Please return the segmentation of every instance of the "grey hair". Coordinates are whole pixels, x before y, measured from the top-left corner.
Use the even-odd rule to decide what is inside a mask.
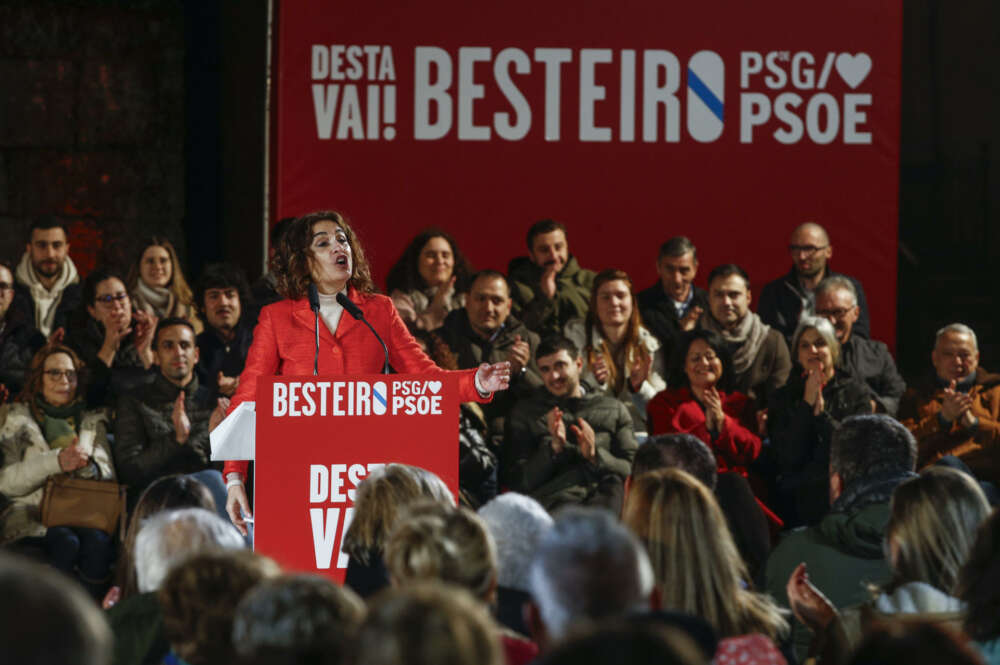
[[[690,239],[684,236],[676,236],[663,243],[659,249],[658,260],[668,257],[676,258],[691,253],[693,259],[697,260],[697,255],[696,248]]]
[[[477,510],[493,538],[497,550],[498,582],[500,586],[529,593],[529,571],[531,559],[541,537],[553,527],[553,519],[535,499],[515,492],[508,492],[493,499]]]
[[[841,347],[834,328],[830,321],[822,317],[811,315],[802,315],[793,335],[792,348],[793,359],[797,357],[797,352],[801,336],[806,331],[810,329],[815,329],[825,341],[830,349],[834,366],[839,363]]]
[[[847,291],[850,295],[853,306],[858,306],[857,290],[850,279],[842,275],[834,275],[821,280],[815,289],[814,294],[817,299],[821,295],[839,289]]]
[[[646,551],[639,540],[608,511],[596,508],[570,507],[557,514],[553,527],[542,536],[529,572],[530,590],[549,635],[554,639],[562,638],[574,623],[622,615],[634,609],[643,608],[654,586],[654,573]]]
[[[972,340],[974,348],[978,351],[978,342],[975,332],[968,326],[962,323],[957,322],[948,325],[938,330],[935,337],[935,349],[938,345],[942,336],[946,334],[961,334],[970,336]]]
[[[192,555],[206,551],[241,549],[246,546],[243,538],[233,525],[214,513],[202,508],[186,508],[158,513],[144,521],[136,538],[135,559],[138,589],[141,593],[158,590],[171,569]]]
[[[912,433],[895,419],[883,414],[873,415],[855,415],[844,419],[833,434],[830,446],[830,469],[842,478],[845,488],[868,477],[881,477],[888,473],[899,475],[914,471],[917,457],[917,443]]]

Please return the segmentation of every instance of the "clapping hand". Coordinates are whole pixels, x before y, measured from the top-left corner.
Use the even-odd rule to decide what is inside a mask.
[[[791,574],[786,586],[786,590],[790,606],[796,618],[814,632],[820,632],[825,629],[837,614],[837,610],[821,591],[809,581],[805,563],[800,563]]]
[[[563,413],[559,407],[553,407],[546,415],[546,422],[548,430],[552,438],[551,445],[553,454],[558,454],[562,452],[566,444],[566,428],[563,419]]]
[[[58,460],[61,470],[65,472],[70,472],[85,467],[89,462],[89,456],[78,444],[78,439],[74,439],[73,443],[60,451],[58,455]]]
[[[651,372],[653,362],[653,358],[652,354],[639,354],[630,368],[629,378],[633,392],[638,392],[643,384],[648,378]]]
[[[181,390],[178,395],[174,403],[172,414],[172,421],[175,432],[175,440],[180,444],[185,444],[190,436],[191,424],[190,420],[186,412],[185,403],[185,391]]]
[[[507,354],[507,359],[511,366],[511,372],[515,374],[519,373],[530,361],[530,346],[528,342],[523,340],[520,335],[515,335],[514,342]]]
[[[581,418],[577,418],[577,424],[571,425],[569,428],[576,438],[581,453],[586,460],[591,461],[596,457],[596,450],[595,433],[591,426],[586,421]]]

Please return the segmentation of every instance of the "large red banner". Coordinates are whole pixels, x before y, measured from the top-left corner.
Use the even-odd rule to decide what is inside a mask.
[[[277,36],[275,217],[334,207],[357,225],[378,279],[383,279],[409,239],[421,228],[436,224],[453,234],[476,268],[505,269],[509,258],[525,254],[524,233],[533,221],[552,216],[569,226],[571,250],[587,268],[623,267],[641,289],[655,280],[656,247],[670,236],[683,234],[695,241],[701,262],[700,285],[713,264],[736,261],[749,270],[755,292],[792,266],[786,248],[791,229],[807,220],[823,224],[831,233],[834,269],[860,278],[869,296],[874,336],[893,343],[895,332],[898,161],[902,2],[855,0],[823,5],[782,0],[768,3],[548,2],[471,3],[443,0],[415,3],[280,2]]]

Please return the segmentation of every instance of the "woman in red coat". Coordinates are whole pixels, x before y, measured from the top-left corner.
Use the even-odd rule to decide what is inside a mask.
[[[295,220],[284,235],[271,264],[280,291],[287,298],[262,309],[239,385],[229,407],[230,412],[243,401],[255,399],[257,378],[275,375],[311,375],[316,355],[315,318],[307,296],[311,283],[318,287],[320,308],[318,374],[325,375],[381,372],[384,360],[383,349],[365,324],[344,313],[336,298],[341,291],[362,310],[366,319],[384,340],[389,350],[389,362],[397,372],[430,374],[444,372],[424,354],[407,329],[389,298],[376,294],[367,259],[351,227],[338,212],[324,211],[309,214]],[[511,367],[505,362],[457,372],[459,400],[489,402],[494,391],[507,389]],[[226,509],[234,524],[245,534],[243,515],[250,516],[244,482],[248,462],[226,462],[224,469],[228,493]]]
[[[729,394],[719,389],[725,386],[724,377],[728,376],[729,363],[724,341],[714,332],[699,329],[684,333],[678,344],[669,385],[677,386],[658,393],[647,405],[648,428],[651,434],[690,433],[704,441],[715,454],[719,473],[734,471],[746,476],[746,468],[760,453],[762,444],[760,439],[739,421],[747,409],[748,397],[738,392]]]

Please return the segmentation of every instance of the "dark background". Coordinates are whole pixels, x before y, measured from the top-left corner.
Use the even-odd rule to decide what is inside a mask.
[[[260,273],[263,245],[260,229],[265,210],[264,180],[268,3],[264,1],[79,0],[75,2],[0,2],[0,241],[0,257],[16,262],[22,252],[31,217],[54,213],[70,222],[74,260],[84,274],[100,261],[127,266],[148,234],[164,234],[176,244],[191,278],[209,261],[225,259],[240,264],[253,279]],[[909,380],[927,370],[935,329],[960,320],[977,330],[984,366],[1000,368],[1000,315],[990,274],[1000,263],[1000,141],[1000,82],[1000,9],[990,0],[956,3],[915,0],[904,3],[899,231],[898,364]],[[775,266],[775,277],[788,268]]]

